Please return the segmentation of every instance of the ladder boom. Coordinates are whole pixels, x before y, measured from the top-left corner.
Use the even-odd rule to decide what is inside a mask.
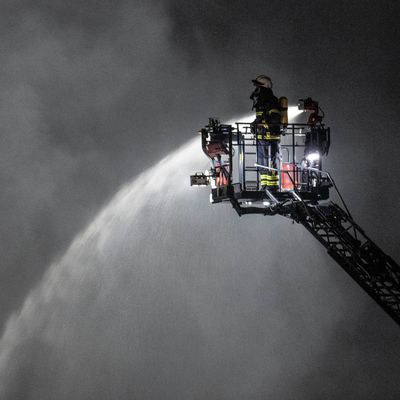
[[[312,121],[306,124],[296,123],[269,124],[265,126],[257,122],[238,122],[233,126],[221,124],[216,119],[210,119],[209,124],[201,130],[203,151],[211,160],[211,170],[206,173],[198,173],[191,176],[191,185],[211,185],[210,202],[215,203],[230,202],[238,215],[257,214],[266,216],[281,215],[302,224],[327,250],[329,255],[400,325],[400,266],[370,239],[355,222],[340,192],[331,175],[322,169],[321,157],[328,154],[330,142],[330,129],[319,121]],[[335,190],[341,205],[332,202],[330,194],[331,190]],[[277,137],[271,138],[270,132],[273,127],[279,135],[279,147],[277,143]],[[316,107],[316,103],[307,98],[304,107]]]
[[[400,266],[390,257],[383,252],[364,232],[344,210],[334,203],[314,206],[299,204],[295,213],[291,217],[303,225],[327,250],[329,254],[396,322],[400,325]]]

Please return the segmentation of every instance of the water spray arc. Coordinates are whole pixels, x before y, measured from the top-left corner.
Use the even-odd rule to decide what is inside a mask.
[[[313,323],[313,310],[321,310],[325,304],[313,304],[307,295],[298,302],[294,293],[285,298],[292,308],[287,312],[287,303],[282,304],[273,268],[266,268],[262,259],[263,249],[254,249],[252,264],[248,266],[249,256],[238,244],[245,230],[249,243],[264,233],[263,220],[252,222],[229,218],[229,209],[211,210],[213,217],[210,221],[206,189],[201,195],[187,186],[187,177],[194,165],[200,170],[208,165],[203,155],[197,151],[197,140],[192,140],[123,187],[82,233],[78,235],[66,253],[49,267],[42,281],[27,297],[22,308],[10,318],[0,342],[0,398],[9,400],[29,398],[67,400],[148,398],[153,399],[191,398],[191,393],[196,393],[198,399],[210,398],[235,400],[265,392],[265,397],[289,398],[290,385],[281,386],[282,376],[290,384],[306,360],[319,356],[323,351],[331,328]],[[287,275],[287,284],[293,277],[298,283],[307,266],[298,264],[299,275]],[[332,299],[330,308],[342,308],[344,299]],[[283,244],[270,235],[276,247],[273,254],[283,251]],[[308,318],[295,319],[301,309],[310,311]],[[318,280],[327,281],[327,271],[317,271]],[[293,228],[270,223],[285,234]],[[160,168],[170,179],[159,181]],[[313,338],[313,355],[308,350],[309,338]],[[259,296],[254,296],[254,285],[259,285]],[[26,379],[26,371],[33,371],[30,380]],[[267,313],[269,318],[253,318]]]
[[[348,297],[336,296],[338,289],[329,283],[336,272],[330,268],[317,268],[312,262],[316,253],[327,266],[331,262],[310,235],[298,225],[282,224],[278,218],[270,218],[267,231],[264,218],[232,218],[229,208],[207,206],[207,189],[193,190],[186,183],[192,168],[205,169],[207,162],[194,139],[123,187],[82,233],[78,235],[65,255],[51,265],[40,283],[27,297],[22,308],[10,318],[0,342],[0,398],[9,400],[29,398],[67,400],[148,398],[153,399],[191,398],[193,392],[199,398],[222,399],[265,398],[295,398],[310,373],[310,365],[319,365],[332,341],[341,344],[335,329],[341,326],[353,332],[361,352],[369,342],[361,342],[358,328],[352,328],[353,315],[346,307]],[[338,375],[321,373],[322,382],[339,385],[344,376],[342,359],[338,359]],[[370,359],[371,370],[385,366],[387,352]],[[304,251],[293,269],[291,264],[300,244],[312,250],[312,255]],[[264,246],[255,246],[261,237],[271,245],[266,261]],[[354,297],[361,319],[366,299]],[[292,251],[280,238],[292,235],[295,243]],[[375,390],[376,381],[369,381],[366,374],[365,386]],[[160,168],[171,179],[159,181]],[[323,314],[328,323],[321,324],[315,316]],[[395,368],[392,376],[390,389],[396,384]],[[317,303],[314,297],[320,293],[324,295]],[[291,287],[283,297],[282,287]],[[313,275],[313,284],[309,282],[308,273]],[[251,247],[251,253],[243,250]]]

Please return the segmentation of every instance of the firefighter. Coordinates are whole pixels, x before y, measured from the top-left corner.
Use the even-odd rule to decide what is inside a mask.
[[[273,95],[272,86],[272,80],[267,76],[263,75],[259,75],[256,79],[252,80],[255,88],[250,97],[253,101],[253,108],[256,112],[256,117],[253,123],[254,132],[256,136],[257,150],[257,163],[273,168],[274,170],[258,169],[259,179],[261,187],[273,190],[277,190],[279,186],[279,177],[277,169],[279,169],[279,155],[281,108],[277,97]]]

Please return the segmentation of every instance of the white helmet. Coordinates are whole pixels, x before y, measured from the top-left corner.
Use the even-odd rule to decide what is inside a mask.
[[[264,75],[260,75],[254,80],[251,81],[257,86],[262,86],[268,88],[272,88],[272,82],[270,78],[268,76]]]

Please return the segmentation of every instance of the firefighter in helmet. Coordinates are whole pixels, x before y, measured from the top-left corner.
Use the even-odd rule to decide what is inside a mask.
[[[257,163],[273,168],[271,170],[259,169],[259,180],[261,187],[273,190],[277,190],[279,186],[279,177],[278,173],[279,165],[279,148],[281,128],[280,129],[281,115],[280,104],[278,98],[273,94],[272,87],[272,81],[267,75],[259,75],[256,79],[252,80],[255,88],[250,97],[253,101],[253,108],[256,112],[256,118],[253,123],[253,127],[256,138],[257,148]]]

